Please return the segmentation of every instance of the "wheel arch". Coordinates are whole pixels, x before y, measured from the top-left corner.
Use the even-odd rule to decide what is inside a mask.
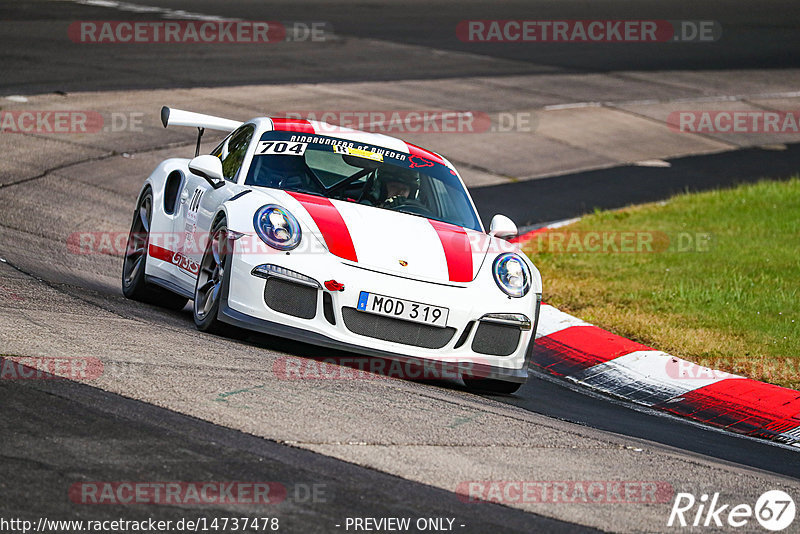
[[[138,209],[139,204],[144,197],[148,190],[153,195],[153,186],[149,181],[145,181],[145,182],[141,188],[136,202],[136,209]]]
[[[215,226],[223,216],[225,217],[227,226],[230,230],[245,234],[254,234],[253,219],[255,211],[263,204],[263,199],[249,190],[245,190],[234,194],[230,198],[219,205],[213,218],[211,228]]]
[[[210,228],[212,231],[216,227],[218,223],[224,219],[227,223],[228,219],[227,211],[224,205],[219,208],[217,212],[214,216]]]

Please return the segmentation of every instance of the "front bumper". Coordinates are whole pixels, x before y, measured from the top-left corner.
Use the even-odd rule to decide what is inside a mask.
[[[225,275],[219,320],[247,329],[296,340],[331,349],[339,349],[364,355],[410,362],[422,360],[444,362],[468,375],[523,383],[527,378],[527,368],[538,319],[540,295],[532,292],[520,299],[510,299],[498,289],[490,273],[480,273],[476,280],[468,284],[439,283],[414,280],[372,271],[328,254],[234,254]],[[433,332],[443,343],[400,342],[391,336],[375,332],[365,334],[364,328],[355,328],[354,319],[374,319],[381,316],[355,311],[361,290],[450,308],[446,331]],[[300,317],[279,311],[265,303],[265,290],[268,278],[252,274],[253,269],[263,264],[275,265],[301,274],[316,282],[314,308],[318,312]],[[516,330],[517,341],[506,339],[507,350],[501,351],[503,355],[485,353],[493,344],[491,337],[486,338],[484,324],[498,325],[496,314],[517,314],[526,318]],[[323,283],[334,280],[344,285],[344,291],[328,291]],[[503,328],[511,333],[514,321],[507,321]],[[385,321],[378,328],[387,327]]]

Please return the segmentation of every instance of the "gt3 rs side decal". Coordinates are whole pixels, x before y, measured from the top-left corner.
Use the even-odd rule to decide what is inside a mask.
[[[182,271],[188,274],[195,276],[199,273],[199,267],[198,263],[179,252],[175,252],[165,248],[150,243],[148,251],[149,256],[159,260],[169,262],[177,266]]]
[[[463,228],[453,225],[429,219],[430,223],[435,230],[441,242],[445,255],[447,263],[449,278],[451,282],[469,282],[473,280],[473,252],[469,237]]]
[[[337,256],[354,262],[358,262],[356,251],[349,231],[339,212],[329,199],[295,192],[286,192],[301,203],[312,218],[320,231],[330,252]]]

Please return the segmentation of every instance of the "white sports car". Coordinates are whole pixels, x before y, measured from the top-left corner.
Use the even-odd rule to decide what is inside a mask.
[[[527,378],[528,358],[533,345],[541,298],[541,277],[528,258],[504,239],[517,234],[517,228],[509,218],[496,214],[486,234],[465,186],[455,168],[440,155],[394,138],[312,121],[261,117],[243,123],[164,107],[162,124],[197,127],[199,134],[195,159],[165,159],[145,181],[138,199],[123,266],[122,287],[126,297],[178,309],[192,299],[194,321],[201,331],[220,333],[230,325],[379,358],[455,365],[468,387],[495,392],[514,393]],[[231,132],[209,155],[197,155],[205,128]]]

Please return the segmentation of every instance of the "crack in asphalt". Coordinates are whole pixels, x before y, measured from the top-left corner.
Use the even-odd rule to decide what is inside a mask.
[[[17,185],[23,184],[43,178],[53,173],[72,167],[86,163],[102,161],[123,153],[136,154],[144,154],[172,148],[181,148],[190,146],[194,146],[195,142],[183,141],[178,142],[168,143],[131,152],[119,152],[115,150],[100,155],[82,159],[77,161],[66,163],[44,170],[40,174],[15,181],[0,184],[0,190]],[[99,148],[88,145],[78,145],[84,148]],[[41,136],[31,136],[38,138]]]

